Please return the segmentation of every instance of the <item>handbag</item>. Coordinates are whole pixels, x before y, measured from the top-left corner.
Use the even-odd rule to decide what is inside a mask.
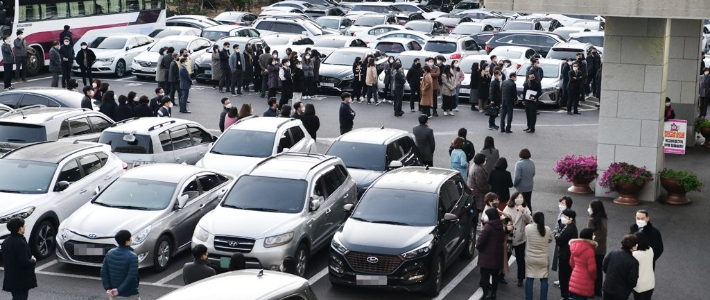
[[[499,106],[489,105],[487,106],[486,106],[484,110],[484,114],[487,116],[495,116],[499,115],[500,109],[500,107]]]

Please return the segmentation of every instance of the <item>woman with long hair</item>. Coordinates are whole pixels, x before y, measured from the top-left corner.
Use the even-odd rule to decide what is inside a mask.
[[[490,89],[490,84],[492,79],[486,64],[486,67],[481,70],[480,75],[479,83],[478,98],[479,107],[481,113],[486,103],[490,103],[490,99],[489,95]]]
[[[531,196],[533,188],[533,179],[535,175],[535,165],[531,158],[531,154],[528,148],[523,148],[519,153],[520,160],[517,161],[515,165],[514,182],[514,186],[518,192],[521,192],[527,204],[527,206],[531,208]]]
[[[238,119],[242,119],[251,116],[253,113],[253,108],[251,104],[249,103],[245,103],[240,107],[238,115]]]
[[[422,113],[426,115],[431,119],[431,110],[433,102],[433,99],[432,99],[434,91],[433,86],[433,79],[430,73],[432,69],[427,65],[422,68],[424,73],[420,84],[421,98],[420,102],[420,106],[422,109]]]
[[[455,81],[456,85],[456,94],[455,98],[456,100],[455,111],[458,111],[459,99],[461,84],[465,78],[465,75],[463,71],[459,66],[460,62],[457,60],[453,60],[451,64],[451,67],[456,79]]]
[[[361,96],[362,92],[362,86],[361,86],[363,74],[365,73],[365,68],[362,67],[362,60],[359,56],[355,58],[352,66],[352,70],[354,75],[353,86],[352,101],[362,102]]]
[[[532,222],[531,212],[523,198],[523,195],[519,192],[514,192],[503,212],[506,213],[512,217],[514,228],[512,247],[515,254],[517,265],[517,284],[519,287],[523,285],[523,280],[525,277],[525,257],[526,239],[525,226]]]
[[[114,91],[109,90],[105,92],[102,98],[102,102],[99,108],[99,112],[100,112],[112,119],[112,120],[117,121],[117,117],[116,110],[118,105],[117,105]],[[102,84],[108,86],[107,82]]]
[[[310,103],[305,105],[304,112],[300,119],[304,126],[306,130],[315,141],[316,139],[317,132],[320,126],[319,118],[316,114],[316,111],[314,105]]]
[[[302,99],[307,100],[311,99],[311,95],[315,95],[315,91],[313,87],[314,83],[314,63],[311,57],[310,53],[306,52],[304,56],[304,59],[302,63],[302,69],[304,73],[304,90]],[[352,83],[355,84],[355,81]]]
[[[230,107],[228,110],[227,114],[225,115],[224,126],[225,130],[231,126],[232,124],[236,123],[239,118],[239,110],[235,107]]]
[[[476,247],[479,251],[478,264],[481,274],[479,283],[484,295],[484,299],[496,299],[496,295],[499,279],[499,274],[504,262],[504,251],[503,247],[505,236],[502,222],[497,209],[492,208],[485,211],[484,213],[488,219],[484,224],[480,234],[476,242]]]
[[[451,66],[447,65],[443,66],[442,75],[441,93],[443,99],[442,104],[443,116],[454,115],[453,109],[456,108],[456,77],[452,71]]]
[[[461,175],[463,180],[466,181],[468,174],[468,162],[466,159],[466,155],[462,149],[465,139],[461,137],[456,137],[452,143],[451,146],[453,149],[450,155],[450,169],[458,171]]]
[[[500,156],[498,149],[495,148],[494,138],[488,135],[484,140],[484,144],[483,148],[480,153],[484,154],[486,157],[486,162],[484,167],[489,174],[492,172]],[[507,198],[504,198],[504,201],[507,202]]]
[[[507,170],[508,164],[506,158],[502,157],[504,158],[499,158],[495,164],[495,169],[489,173],[488,182],[491,187],[491,191],[499,195],[502,199],[501,204],[507,204],[510,194],[509,188],[513,187],[512,177],[511,173]],[[499,207],[499,209],[504,209],[504,207]]]
[[[578,233],[575,221],[576,217],[576,212],[571,209],[567,209],[562,212],[561,222],[564,227],[562,229],[560,233],[555,233],[554,235],[557,247],[559,247],[558,256],[560,288],[562,299],[567,300],[570,298],[569,291],[569,284],[572,272],[572,269],[570,263],[571,252],[569,242],[578,237]]]
[[[636,232],[635,235],[638,241],[636,250],[632,254],[634,258],[636,258],[639,264],[638,274],[639,274],[637,282],[633,292],[634,300],[651,300],[652,295],[655,287],[655,272],[653,267],[654,251],[651,247],[648,237],[644,232]]]
[[[488,183],[489,176],[483,167],[483,163],[485,162],[485,157],[482,153],[477,153],[473,159],[474,165],[469,168],[469,171],[467,183],[469,187],[473,191],[474,195],[475,208],[479,211],[482,211],[484,207],[484,198],[487,193],[491,191],[490,186]]]
[[[213,87],[211,88],[216,89],[220,79],[222,75],[222,71],[220,65],[220,50],[219,45],[215,44],[214,43],[212,51],[211,74],[211,80]]]
[[[470,85],[471,93],[470,91],[469,101],[471,105],[471,111],[482,111],[482,106],[481,108],[479,103],[479,108],[476,108],[477,103],[478,99],[478,93],[480,78],[480,63],[474,62],[471,69]]]
[[[380,102],[378,99],[377,82],[378,80],[377,75],[377,71],[374,58],[370,58],[367,63],[366,77],[367,93],[367,104],[372,104],[372,99],[374,96],[374,101],[378,106]]]
[[[528,224],[525,228],[526,245],[525,260],[525,274],[526,278],[525,287],[525,292],[526,300],[533,300],[533,285],[535,277],[540,279],[540,300],[547,300],[549,271],[550,267],[550,256],[549,245],[552,241],[552,236],[550,228],[545,225],[544,213],[540,212],[535,212],[532,217],[534,223]]]
[[[608,220],[603,203],[597,199],[593,199],[590,203],[588,210],[590,216],[587,221],[587,227],[594,229],[594,236],[593,240],[596,242],[597,246],[595,249],[595,255],[597,274],[595,284],[595,295],[602,296],[602,290],[603,276],[602,265],[607,249],[607,226]]]

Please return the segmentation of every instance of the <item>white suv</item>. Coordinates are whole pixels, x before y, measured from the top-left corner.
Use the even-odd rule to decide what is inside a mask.
[[[302,122],[296,119],[263,117],[244,118],[226,129],[201,160],[197,162],[197,166],[216,170],[237,176],[244,170],[253,164],[260,161],[264,158],[282,152],[298,152],[315,153],[317,149],[314,141],[304,128]]]
[[[208,130],[198,123],[189,120],[170,118],[147,117],[127,122],[120,122],[103,131],[97,142],[111,146],[111,150],[120,158],[127,163],[130,168],[145,164],[156,163],[183,163],[193,165],[204,156],[212,142],[218,140]]]
[[[0,209],[0,243],[10,235],[5,225],[13,216],[25,219],[26,232],[29,233],[29,246],[32,253],[38,260],[46,258],[55,251],[57,228],[70,214],[89,201],[96,190],[107,186],[123,173],[126,165],[117,157],[111,153],[109,146],[75,141],[76,142],[44,142],[23,147],[5,154],[0,160],[0,199],[6,199]]]

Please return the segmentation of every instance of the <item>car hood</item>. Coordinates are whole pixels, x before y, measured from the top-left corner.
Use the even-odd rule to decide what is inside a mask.
[[[40,203],[37,202],[48,196],[46,193],[42,194],[28,194],[6,193],[0,193],[0,201],[1,205],[0,212],[0,216],[13,213],[30,206],[36,206]]]
[[[422,16],[428,20],[433,20],[443,15],[447,14],[448,13],[437,11],[439,12],[436,11],[432,12],[426,12],[422,13]]]
[[[248,237],[256,239],[260,239],[293,231],[302,220],[300,214],[265,212],[248,210],[244,210],[218,206],[217,208],[203,217],[199,224],[202,228],[215,235],[226,235]]]
[[[339,78],[342,78],[349,74],[352,75],[352,66],[349,65],[345,66],[341,65],[321,64],[319,72],[319,75],[323,76]]]
[[[367,187],[376,179],[383,174],[383,172],[370,170],[348,168],[348,173],[352,176],[353,180],[357,183],[358,187]]]
[[[62,223],[62,227],[66,228],[76,233],[84,235],[95,234],[99,237],[113,237],[119,229],[124,229],[129,231],[135,233],[154,222],[155,218],[161,215],[164,211],[147,211],[106,207],[90,203],[87,203],[76,211]]]
[[[160,56],[159,53],[155,52],[146,51],[146,52],[141,53],[134,58],[134,60],[140,61],[153,62],[157,62]]]
[[[246,169],[252,165],[264,159],[259,157],[230,156],[228,155],[220,155],[208,153],[201,160],[197,162],[196,166],[215,170],[238,176]]]
[[[548,88],[557,87],[561,88],[561,81],[557,78],[543,78],[541,82],[541,86],[543,90],[543,91]],[[519,77],[523,77],[519,75],[516,81],[516,86],[519,91],[522,92],[524,88],[523,86],[525,82],[525,78],[521,78]]]
[[[350,218],[345,223],[338,234],[338,238],[343,245],[351,251],[370,253],[378,253],[392,255],[399,255],[416,247],[431,239],[432,233],[435,227],[431,226],[419,227],[372,223],[360,221]],[[372,232],[379,233],[373,236]]]
[[[111,58],[118,57],[125,53],[125,49],[92,49],[97,59],[106,58]],[[156,58],[157,60],[157,55]]]
[[[204,51],[206,52],[199,53],[199,54],[195,56],[195,61],[194,59],[195,64],[200,65],[204,65],[206,64],[211,66],[212,60],[212,53],[210,52]]]

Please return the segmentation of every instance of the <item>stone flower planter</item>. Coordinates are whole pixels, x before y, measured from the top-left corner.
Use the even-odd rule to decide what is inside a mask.
[[[590,184],[593,180],[593,179],[585,177],[586,178],[575,178],[573,181],[573,185],[567,189],[570,193],[579,194],[592,194],[594,191],[591,189]]]
[[[700,129],[701,136],[702,135],[705,139],[704,145],[703,143],[702,145],[703,147],[708,148],[710,149],[710,127],[704,127]]]
[[[616,192],[620,195],[612,201],[615,203],[621,205],[625,205],[629,206],[642,204],[641,203],[636,196],[640,192],[644,185],[637,185],[633,183],[625,182],[619,182],[616,186]]]
[[[674,205],[686,205],[692,202],[687,198],[685,190],[680,181],[667,178],[661,178],[661,184],[668,194],[664,200],[664,203]]]

